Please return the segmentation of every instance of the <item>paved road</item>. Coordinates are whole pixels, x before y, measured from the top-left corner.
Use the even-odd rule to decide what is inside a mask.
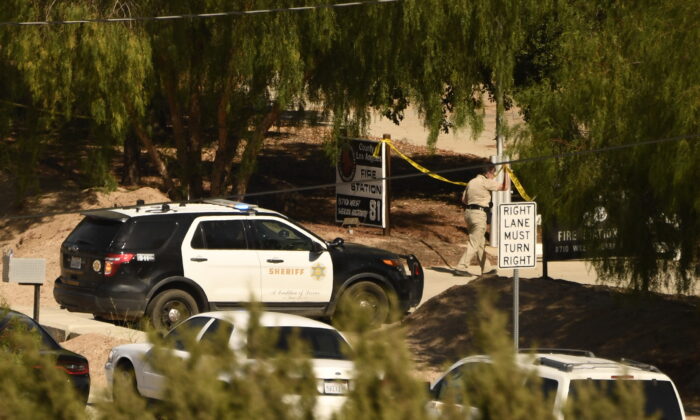
[[[58,309],[41,307],[40,312],[40,323],[58,333],[59,338],[68,339],[84,334],[95,333],[127,340],[131,342],[137,342],[145,340],[145,333],[94,319],[91,314],[74,313]],[[469,280],[464,277],[454,276],[447,267],[426,267],[424,292],[421,304],[445,290],[456,285],[464,284]],[[549,273],[550,277],[590,284],[594,284],[596,280],[595,273],[590,271],[585,262],[581,261],[571,261],[567,262],[553,262],[549,264]],[[541,263],[537,268],[520,270],[520,278],[541,277]],[[31,316],[33,315],[33,307],[13,307],[13,309]],[[498,274],[502,276],[512,276],[512,270],[498,270]]]

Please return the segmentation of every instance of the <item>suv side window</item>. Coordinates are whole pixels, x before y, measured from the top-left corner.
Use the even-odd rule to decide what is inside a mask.
[[[253,224],[255,228],[256,236],[257,240],[256,249],[269,250],[286,250],[311,251],[312,240],[291,226],[276,220],[253,220]]]
[[[462,396],[464,391],[463,386],[463,376],[462,367],[460,366],[447,374],[437,385],[435,391],[435,399],[444,402],[450,401],[459,404],[462,402]]]
[[[491,363],[471,362],[459,366],[449,372],[437,386],[435,396],[437,400],[445,402],[451,402],[462,405],[464,396],[474,393],[474,382],[470,380],[472,376],[483,372],[488,369],[492,369]]]
[[[246,249],[248,248],[242,221],[238,220],[209,220],[200,222],[197,227],[191,242],[192,249]]]

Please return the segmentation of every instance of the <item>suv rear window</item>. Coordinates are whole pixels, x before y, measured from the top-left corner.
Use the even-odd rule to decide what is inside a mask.
[[[156,250],[162,247],[170,238],[176,230],[177,226],[177,222],[173,221],[153,220],[140,220],[136,219],[130,226],[127,231],[116,240],[114,247],[125,250]]]
[[[102,249],[108,248],[114,238],[119,230],[124,224],[119,221],[90,217],[85,217],[71,233],[67,238],[65,242],[79,245],[83,244]]]

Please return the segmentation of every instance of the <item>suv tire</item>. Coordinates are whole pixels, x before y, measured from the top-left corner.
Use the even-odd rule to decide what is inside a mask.
[[[339,303],[340,321],[342,323],[348,322],[347,316],[352,316],[352,308],[355,307],[357,311],[361,312],[360,317],[363,322],[367,322],[373,327],[378,327],[386,321],[389,313],[389,299],[383,288],[374,282],[366,281],[360,281],[348,287],[342,295]]]
[[[147,306],[146,313],[155,329],[168,331],[191,316],[200,313],[196,302],[190,294],[180,289],[170,289],[161,292],[156,295]]]

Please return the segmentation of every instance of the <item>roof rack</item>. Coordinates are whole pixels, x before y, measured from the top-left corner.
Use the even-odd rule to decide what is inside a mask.
[[[620,362],[623,364],[641,369],[647,371],[659,373],[661,372],[656,366],[640,362],[625,358],[621,358]]]
[[[518,350],[519,353],[530,353],[553,354],[559,354],[590,357],[595,357],[595,354],[592,352],[587,350],[571,349],[545,348],[523,348]]]
[[[540,365],[556,368],[556,369],[567,372],[572,372],[574,368],[575,364],[563,362],[545,357],[541,357],[537,359]]]

